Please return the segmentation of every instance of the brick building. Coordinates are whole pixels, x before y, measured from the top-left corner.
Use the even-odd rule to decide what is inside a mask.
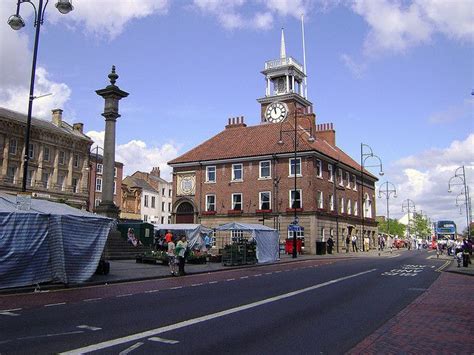
[[[86,209],[88,205],[89,150],[93,142],[90,138],[83,133],[83,123],[69,124],[63,120],[61,109],[52,110],[52,119],[49,121],[32,117],[30,143],[28,151],[29,159],[26,190],[32,192],[33,197],[46,199],[58,202],[64,202],[74,207]],[[21,191],[23,175],[23,162],[27,116],[23,114],[0,107],[0,191],[15,194]]]
[[[298,232],[305,241],[305,250],[314,254],[316,250],[316,241],[325,240],[332,234],[339,252],[345,248],[344,237],[354,235],[368,235],[374,244],[377,227],[375,216],[375,183],[378,179],[367,171],[362,172],[359,164],[336,146],[336,131],[332,123],[316,124],[316,117],[312,109],[312,103],[306,98],[305,75],[302,65],[291,57],[286,57],[283,33],[280,59],[266,62],[262,72],[266,80],[265,96],[257,100],[261,105],[260,125],[247,126],[243,117],[230,118],[223,131],[168,163],[173,169],[173,223],[201,223],[211,228],[230,221],[249,223],[263,223],[279,230],[281,242],[291,235],[287,228],[295,219],[295,212],[304,231]],[[362,220],[361,213],[362,208],[365,212]],[[362,192],[364,203],[361,209]]]

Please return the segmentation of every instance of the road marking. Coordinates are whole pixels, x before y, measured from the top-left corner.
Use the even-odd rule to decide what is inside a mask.
[[[60,333],[47,334],[34,336],[30,336],[17,338],[17,340],[22,340],[33,339],[42,338],[53,337],[57,336],[68,335],[84,333],[84,331],[80,330],[79,331],[75,331]]]
[[[275,273],[281,273],[283,271],[275,271]]]
[[[215,284],[219,282],[217,281],[213,281],[209,282],[209,284]]]
[[[146,293],[152,293],[159,292],[159,290],[157,289],[155,290],[150,290],[144,292]]]
[[[434,271],[440,272],[445,268],[451,263],[451,260],[447,260],[444,264]]]
[[[234,278],[228,278],[230,279],[226,279],[226,281],[233,281],[236,279]]]
[[[201,286],[204,284],[202,283],[195,283],[197,284],[192,284],[191,287],[194,287]]]
[[[271,275],[272,273],[273,272],[269,272],[265,273],[265,275]]]
[[[92,298],[88,299],[85,299],[82,301],[86,302],[90,302],[100,300],[102,300],[102,298]]]
[[[76,327],[80,329],[85,329],[93,331],[97,331],[103,329],[99,327],[95,327],[86,325],[81,325]]]
[[[130,293],[128,294],[123,294],[115,296],[118,298],[125,297],[128,297],[134,295]]]
[[[242,276],[244,277],[240,277],[240,279],[246,279],[250,276]]]
[[[174,324],[157,328],[123,337],[110,340],[61,353],[62,354],[81,354],[104,349],[129,342],[139,340],[144,338],[153,337],[160,334],[179,329],[218,318],[257,307],[270,303],[278,301],[292,297],[343,281],[367,274],[377,270],[378,269],[372,269],[361,272],[322,283],[298,290],[272,297],[255,302],[232,308],[203,316],[191,319]]]
[[[12,311],[2,311],[1,313],[0,311],[0,315],[9,316],[16,317],[14,316],[19,316],[19,314],[11,312]]]
[[[184,287],[182,286],[179,286],[170,288],[172,290],[180,289]]]
[[[263,275],[261,274],[252,275],[255,277],[259,277]]]
[[[119,355],[125,355],[130,353],[131,352],[144,344],[143,342],[139,342],[135,344],[126,349],[119,353]]]
[[[165,343],[166,344],[175,344],[179,343],[179,341],[167,339],[162,338],[158,337],[152,337],[147,340],[149,340],[157,342]]]
[[[399,269],[393,269],[389,271],[383,273],[380,275],[387,276],[401,276],[412,277],[417,276],[418,273],[422,272],[425,267],[427,267],[427,265],[413,265],[409,264],[411,265],[404,265]]]
[[[62,302],[60,303],[47,304],[43,306],[45,307],[51,307],[55,306],[64,305],[67,303],[65,302]]]

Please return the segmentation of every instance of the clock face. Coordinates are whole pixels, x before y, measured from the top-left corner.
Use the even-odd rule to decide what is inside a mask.
[[[281,102],[274,102],[267,106],[265,113],[265,117],[267,121],[273,123],[277,123],[281,122],[286,118],[288,113],[288,109],[286,104]]]

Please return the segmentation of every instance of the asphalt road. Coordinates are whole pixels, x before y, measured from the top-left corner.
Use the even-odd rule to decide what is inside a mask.
[[[0,302],[0,354],[50,353],[73,352],[81,353],[94,351],[105,354],[135,354],[148,353],[185,354],[189,353],[268,354],[310,353],[339,354],[349,350],[408,305],[433,283],[440,274],[435,270],[443,263],[435,259],[426,259],[430,255],[425,251],[410,251],[391,258],[372,258],[329,260],[313,260],[183,277],[44,293],[1,297]]]

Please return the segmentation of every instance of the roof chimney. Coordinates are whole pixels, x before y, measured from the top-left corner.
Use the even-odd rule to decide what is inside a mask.
[[[160,168],[158,167],[153,167],[151,172],[150,175],[158,177],[160,177]]]
[[[78,131],[79,133],[83,133],[83,128],[84,124],[82,123],[74,123],[73,125],[73,129],[74,131]]]
[[[336,145],[335,132],[334,128],[333,123],[324,123],[322,124],[317,124],[316,127],[316,134],[318,139],[320,139],[324,140],[333,147],[337,146]]]
[[[228,123],[225,127],[226,129],[231,128],[243,127],[247,127],[247,126],[244,122],[244,116],[239,116],[231,118],[228,119]]]
[[[61,109],[53,109],[52,112],[52,123],[57,126],[60,127],[61,127],[62,119],[62,114],[63,110]]]

